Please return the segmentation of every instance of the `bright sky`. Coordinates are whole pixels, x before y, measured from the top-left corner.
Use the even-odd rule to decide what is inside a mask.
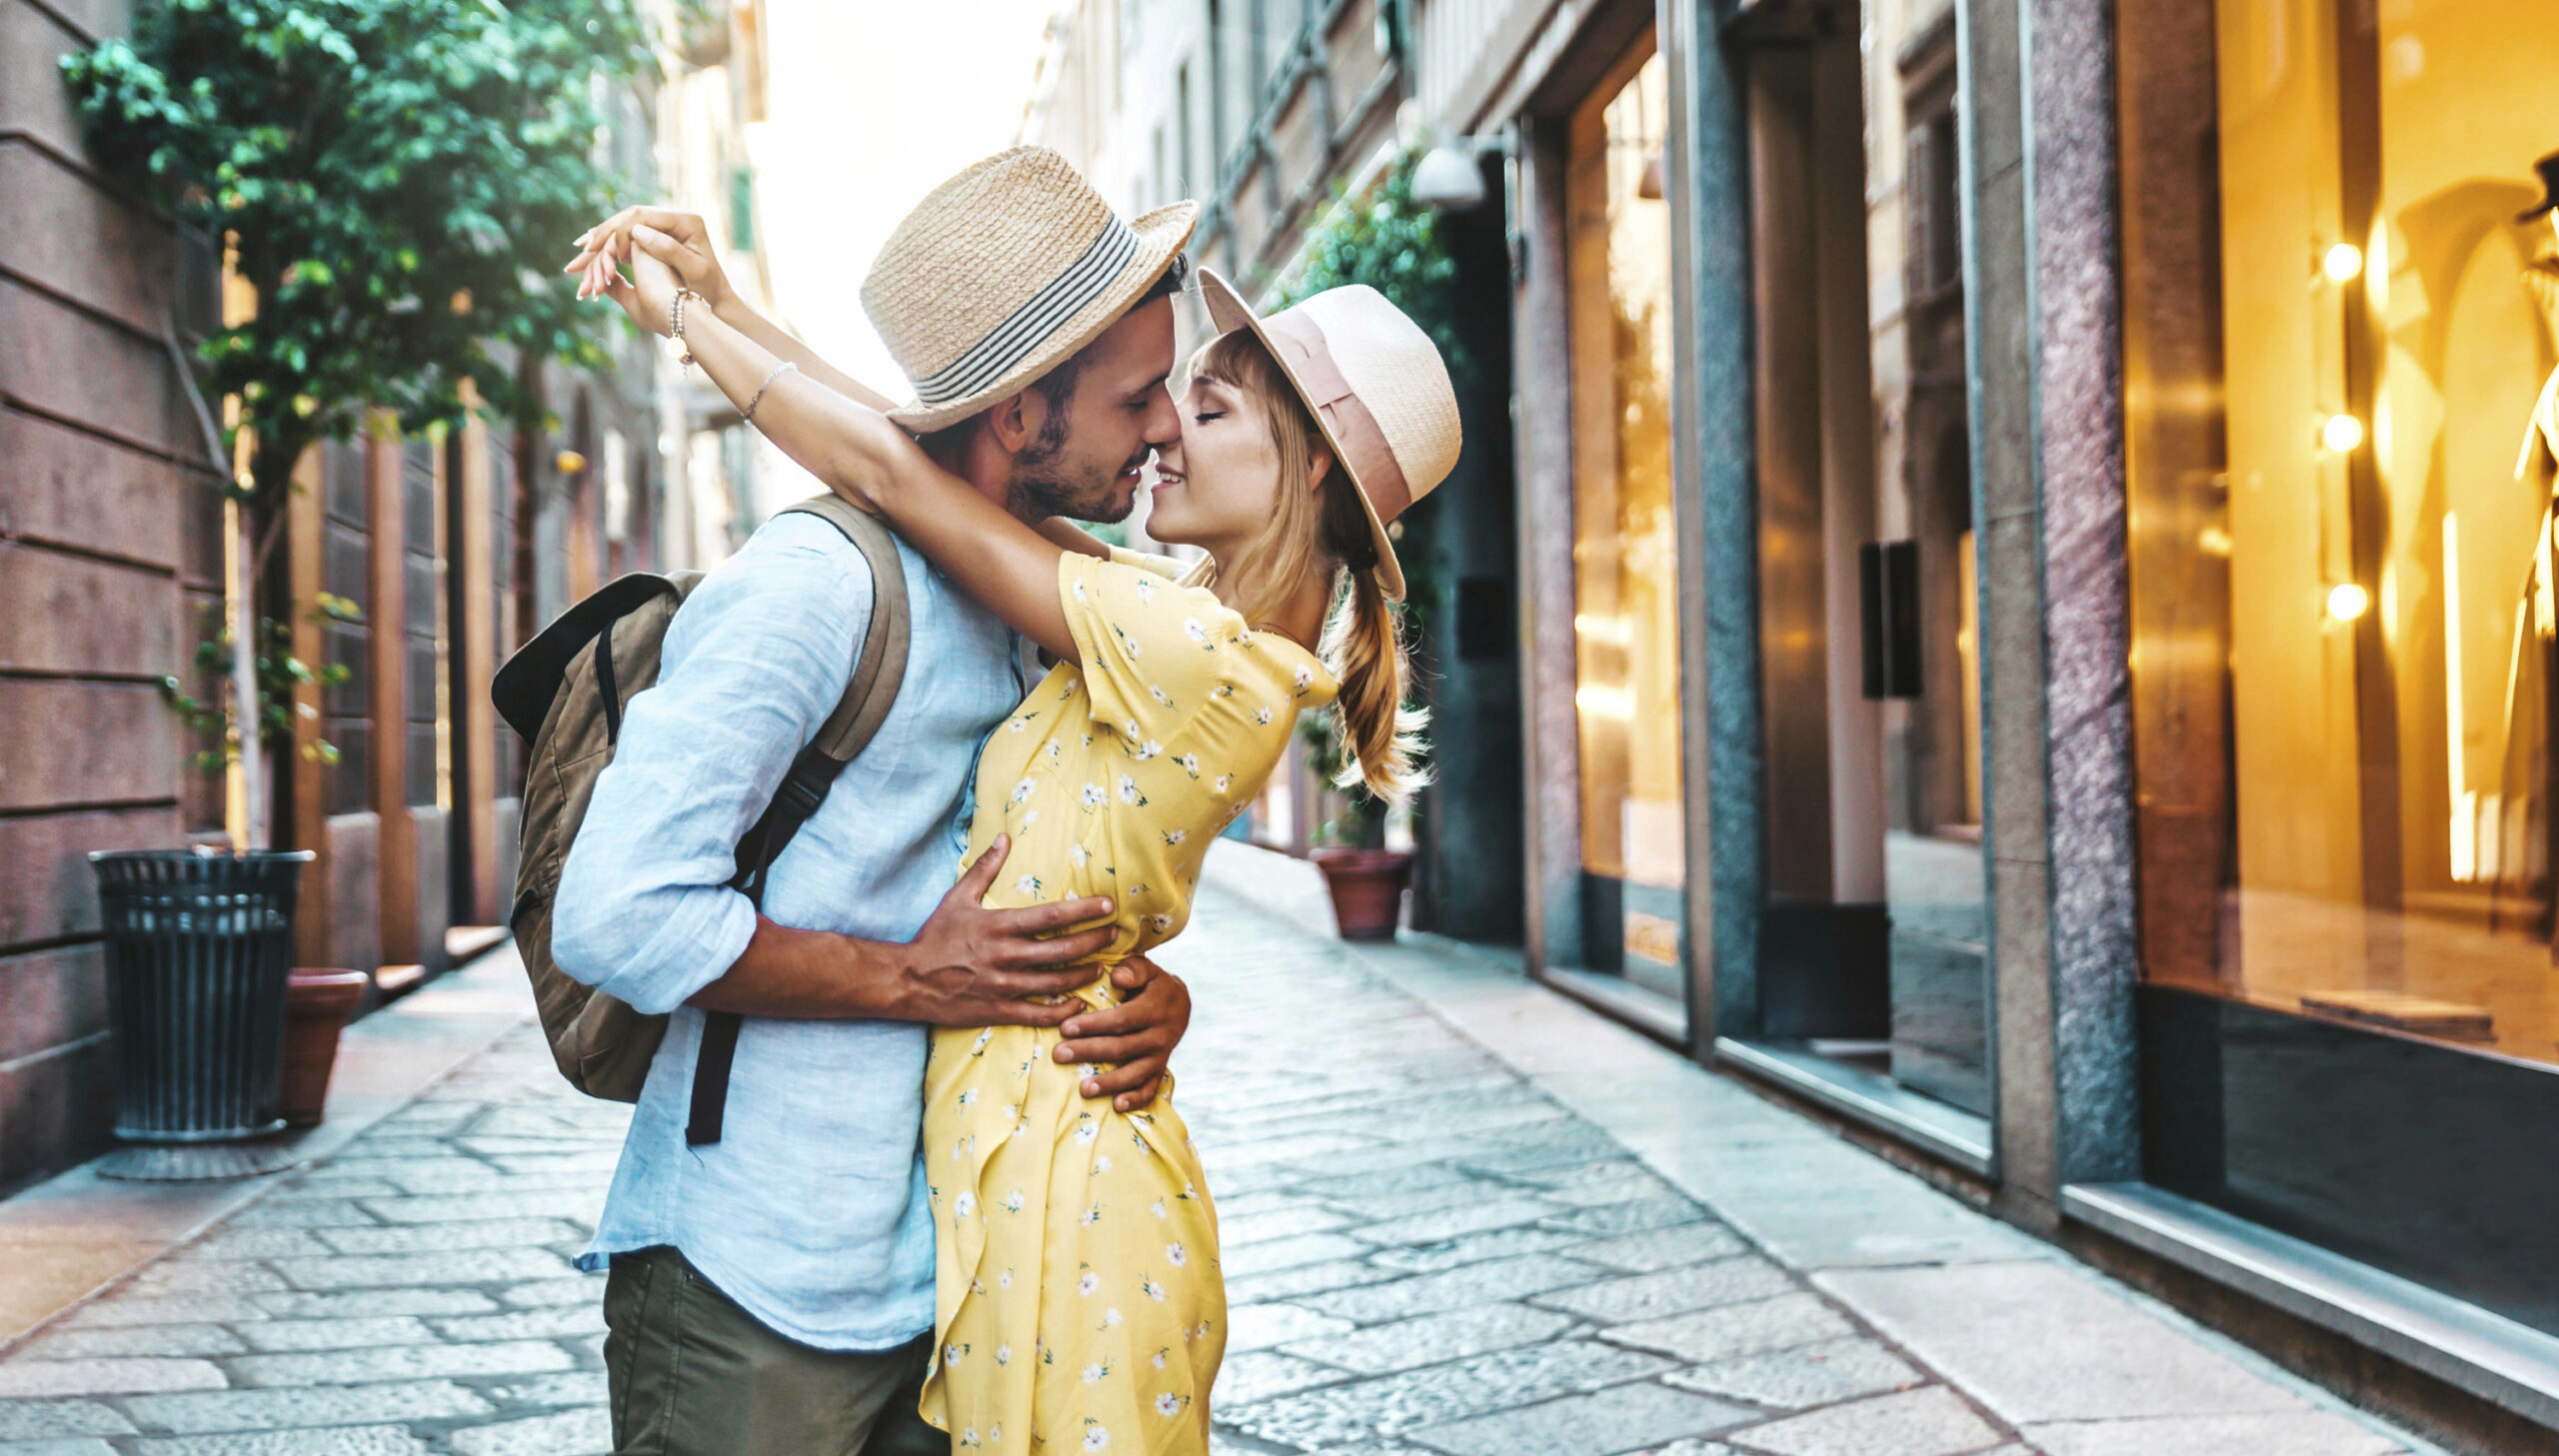
[[[834,364],[893,398],[907,398],[907,384],[868,325],[858,295],[870,263],[898,221],[935,185],[974,161],[1011,145],[1030,92],[1047,22],[1059,0],[768,0],[769,118],[751,139],[777,302],[786,320]]]

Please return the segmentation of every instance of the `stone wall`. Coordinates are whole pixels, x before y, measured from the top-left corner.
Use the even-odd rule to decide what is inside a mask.
[[[57,60],[127,26],[123,0],[0,0],[0,1190],[76,1161],[104,1141],[108,1119],[106,1014],[97,904],[84,854],[95,849],[172,846],[220,823],[219,781],[186,767],[189,745],[157,686],[163,676],[190,672],[193,647],[219,618],[221,558],[218,477],[168,345],[215,327],[214,261],[208,248],[184,245],[170,220],[126,195],[87,164]]]

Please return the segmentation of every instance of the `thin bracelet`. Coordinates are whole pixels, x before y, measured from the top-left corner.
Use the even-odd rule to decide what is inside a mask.
[[[766,376],[743,413],[743,422],[751,423],[759,405],[772,384],[785,373],[798,371],[796,363],[786,361],[779,364]]]
[[[680,288],[673,297],[670,304],[670,333],[683,348],[679,363],[680,367],[690,367],[695,363],[685,334],[684,317],[687,300],[700,297],[690,289]]]

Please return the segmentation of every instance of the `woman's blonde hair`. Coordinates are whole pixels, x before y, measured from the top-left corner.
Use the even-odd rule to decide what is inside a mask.
[[[1239,604],[1248,623],[1269,621],[1308,578],[1321,574],[1329,583],[1330,604],[1317,655],[1340,685],[1336,701],[1346,746],[1337,786],[1359,785],[1384,804],[1400,803],[1428,779],[1420,763],[1427,713],[1404,703],[1411,676],[1399,610],[1385,600],[1374,576],[1377,550],[1365,511],[1344,467],[1334,458],[1319,492],[1297,488],[1330,450],[1295,390],[1252,332],[1239,329],[1211,341],[1192,359],[1191,374],[1214,378],[1260,401],[1280,468],[1277,510],[1245,552],[1257,568],[1250,581],[1255,596]]]

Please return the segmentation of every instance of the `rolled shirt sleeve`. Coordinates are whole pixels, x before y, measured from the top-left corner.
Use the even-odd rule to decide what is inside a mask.
[[[737,844],[769,804],[797,754],[813,737],[842,696],[873,608],[869,562],[838,531],[819,519],[797,516],[778,519],[698,587],[669,626],[657,684],[631,700],[614,760],[603,773],[562,873],[555,911],[553,952],[568,974],[646,1013],[671,1012],[731,968],[753,936],[757,913],[745,895],[731,888]]]

